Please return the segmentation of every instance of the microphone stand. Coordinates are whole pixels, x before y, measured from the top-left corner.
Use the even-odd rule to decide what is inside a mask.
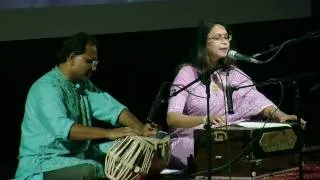
[[[206,86],[206,92],[207,96],[206,100],[207,110],[206,115],[207,113],[206,120],[204,127],[206,130],[208,138],[208,159],[209,157],[208,166],[208,180],[211,180],[211,175],[212,163],[211,159],[212,155],[212,131],[210,117],[210,108],[209,104],[210,94],[210,85],[211,81],[210,77],[214,72],[223,67],[222,65],[217,65],[217,66],[204,72],[205,73],[200,74],[198,78],[188,84],[180,89],[172,93],[169,98],[175,96],[197,82],[200,81]]]
[[[208,139],[207,145],[208,151],[208,159],[209,157],[208,166],[208,180],[211,180],[211,176],[212,162],[211,158],[212,156],[212,131],[210,117],[210,106],[209,102],[210,96],[210,86],[211,80],[210,75],[212,74],[206,73],[205,72],[203,79],[202,78],[202,82],[206,87],[206,92],[207,96],[206,100],[207,110],[206,122],[204,126],[205,130],[206,128]]]
[[[298,124],[298,132],[300,137],[302,137],[302,133],[300,111],[300,96],[299,83],[296,81],[292,81],[295,93],[295,108]],[[303,143],[303,138],[301,138],[300,143],[300,147],[302,148],[299,148],[298,156],[299,174],[299,180],[303,180],[303,170],[302,153]]]
[[[230,81],[229,74],[230,70],[227,70],[226,77],[226,90],[227,106],[227,110],[228,114],[234,114],[233,106],[233,102],[232,98],[233,90],[231,83],[230,85]]]
[[[254,58],[256,58],[265,54],[267,54],[274,51],[280,49],[281,47],[282,49],[285,44],[291,44],[300,42],[304,40],[309,39],[320,37],[320,32],[314,31],[316,32],[310,32],[303,36],[302,37],[290,39],[286,41],[280,45],[273,47],[267,50],[260,53],[258,53],[251,56]]]
[[[161,99],[161,97],[165,84],[162,84],[155,98],[152,103],[151,108],[147,117],[147,118],[146,122],[150,124],[152,126],[153,126],[154,120],[154,118],[158,109],[165,101]]]

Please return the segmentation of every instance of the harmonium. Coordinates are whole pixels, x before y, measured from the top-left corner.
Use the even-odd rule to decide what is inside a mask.
[[[209,160],[211,160],[211,172],[214,177],[236,177],[235,179],[251,178],[265,175],[271,173],[278,172],[298,166],[298,153],[302,147],[302,131],[297,124],[272,123],[254,122],[244,122],[236,125],[232,125],[211,129],[211,131],[203,129],[194,130],[194,157],[189,158],[188,165],[188,170],[199,177],[205,176],[208,171],[209,164]],[[209,139],[208,134],[211,134],[211,144],[207,142]],[[210,154],[211,158],[207,158]],[[211,148],[211,151],[207,150]]]

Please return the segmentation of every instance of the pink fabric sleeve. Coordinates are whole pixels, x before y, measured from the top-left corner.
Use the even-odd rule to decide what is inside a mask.
[[[244,89],[239,89],[237,95],[238,93],[237,102],[237,106],[239,107],[238,111],[243,113],[241,113],[243,117],[248,117],[252,116],[257,115],[265,108],[268,106],[276,106],[274,103],[267,98],[261,93],[253,86],[254,87],[242,88]],[[234,75],[233,73],[234,78],[232,78],[239,82],[234,82],[240,86],[250,85],[254,83],[241,71],[242,70],[237,69],[236,71],[233,71]]]
[[[191,82],[197,78],[197,74],[195,68],[189,65],[181,68],[178,73],[173,82],[173,84],[171,87],[171,94],[174,92],[187,85]],[[168,104],[168,108],[167,112],[183,112],[185,106],[188,93],[187,91],[183,91],[178,94],[170,99]]]

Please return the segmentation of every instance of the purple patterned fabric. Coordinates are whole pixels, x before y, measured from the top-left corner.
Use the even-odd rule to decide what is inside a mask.
[[[255,87],[247,87],[234,92],[232,97],[233,103],[234,114],[227,114],[226,119],[228,125],[248,120],[252,117],[259,114],[264,108],[271,105],[275,105],[262,94],[257,91]],[[199,81],[187,89],[187,91],[183,91],[170,99],[168,106],[168,112],[179,112],[186,115],[202,116],[206,115],[206,87]],[[187,159],[194,151],[193,129],[203,128],[203,124],[192,128],[170,128],[171,138],[171,152],[173,163],[175,168],[184,168],[187,164]],[[225,90],[226,78],[226,72],[221,71],[217,71],[211,76],[210,95],[210,114],[215,115],[224,116],[226,108]],[[179,88],[184,86],[196,79],[198,75],[195,68],[189,65],[181,68],[174,80],[171,92],[177,91]],[[231,86],[243,86],[252,84],[252,82],[247,75],[238,68],[235,67],[230,70],[229,75]]]

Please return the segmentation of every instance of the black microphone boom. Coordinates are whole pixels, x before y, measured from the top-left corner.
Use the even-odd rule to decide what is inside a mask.
[[[256,59],[252,57],[241,54],[233,50],[229,50],[228,55],[227,54],[228,58],[236,60],[244,61],[257,64],[263,64],[263,62]]]
[[[151,108],[147,117],[147,123],[151,123],[149,124],[155,123],[154,120],[155,122],[154,118],[155,120],[156,113],[161,105],[164,103],[164,99],[163,101],[161,97],[162,95],[163,90],[165,85],[165,84],[166,83],[162,84],[155,98],[152,103]]]

